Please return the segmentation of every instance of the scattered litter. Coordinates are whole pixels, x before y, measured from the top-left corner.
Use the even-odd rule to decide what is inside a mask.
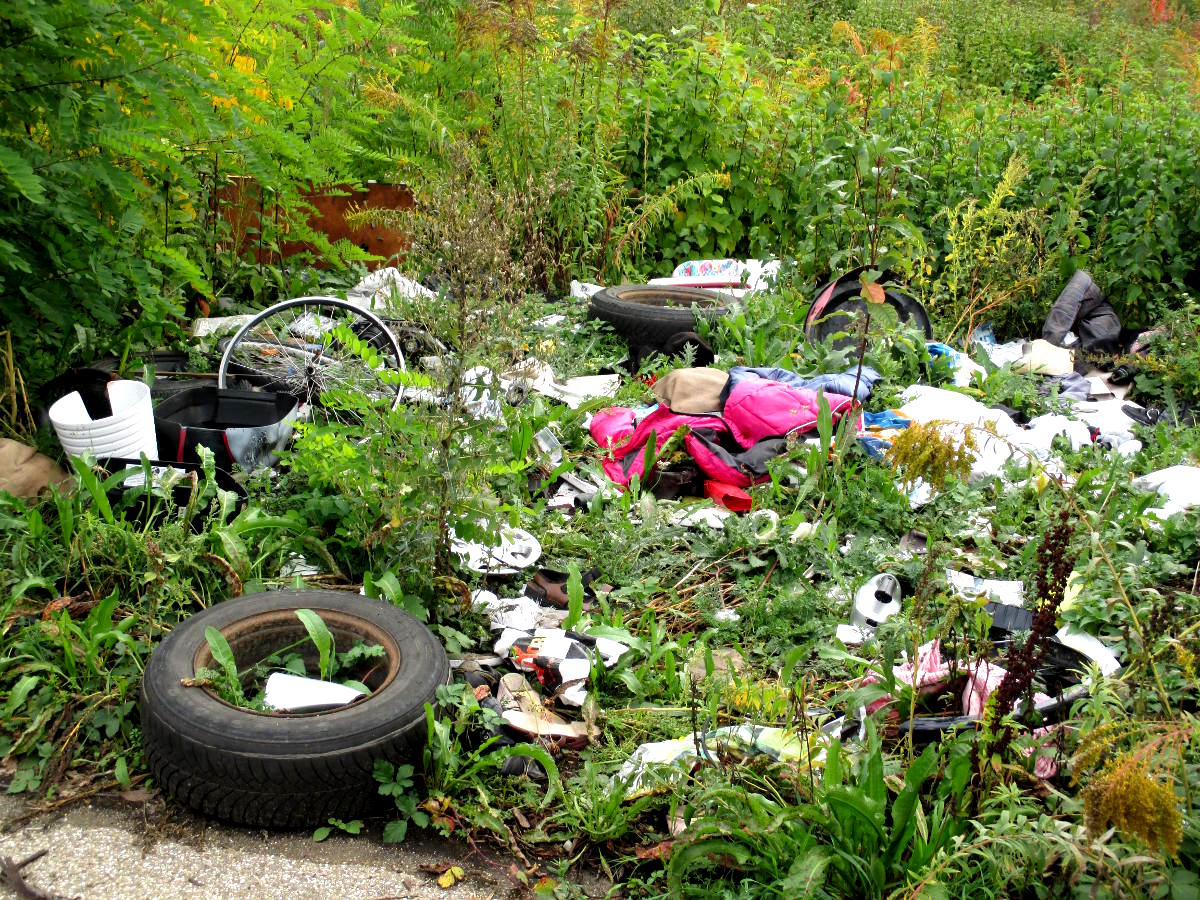
[[[0,438],[0,490],[21,497],[35,497],[46,487],[67,481],[69,477],[55,461],[37,451],[32,447],[8,438]]]
[[[246,314],[220,317],[199,318],[194,321],[192,328],[192,335],[198,338],[220,335],[227,333],[231,335],[254,320],[256,314]]]
[[[872,577],[859,588],[854,597],[849,625],[838,625],[837,638],[847,645],[861,644],[874,635],[876,628],[893,616],[900,612],[903,593],[898,580],[891,574],[883,573]]]
[[[436,300],[437,294],[418,282],[404,275],[395,267],[385,267],[376,270],[366,276],[347,292],[346,301],[363,309],[386,311],[390,308],[390,302],[394,296],[406,299],[427,300]]]
[[[672,515],[668,520],[670,524],[683,527],[694,528],[702,527],[714,530],[722,530],[725,526],[726,520],[735,514],[730,510],[723,507],[706,504],[696,504],[681,509]]]
[[[119,380],[108,383],[103,396],[85,400],[79,391],[73,391],[51,405],[48,415],[64,451],[71,456],[80,456],[89,453],[98,458],[118,457],[138,459],[142,454],[153,461],[159,458],[150,387],[141,381]]]
[[[529,738],[553,741],[564,748],[577,750],[587,746],[592,736],[585,724],[570,722],[546,707],[541,697],[521,673],[510,673],[501,677],[496,691],[505,724]]]
[[[549,427],[545,427],[534,434],[534,440],[537,445],[547,457],[553,466],[559,466],[563,460],[563,449],[562,445]]]
[[[492,575],[513,574],[536,563],[541,554],[541,543],[529,532],[521,528],[503,527],[500,531],[500,544],[492,548],[482,543],[464,541],[451,533],[451,550],[462,559],[467,568],[480,573]]]
[[[1079,345],[1084,352],[1113,353],[1119,350],[1122,325],[1114,309],[1107,301],[1102,291],[1087,271],[1079,268],[1071,277],[1051,308],[1044,323],[1042,338],[1059,346],[1069,346],[1073,330],[1077,332]]]
[[[951,369],[953,383],[959,387],[966,387],[971,385],[974,376],[986,377],[986,371],[965,354],[943,343],[935,342],[927,342],[927,350],[933,357],[945,359]]]
[[[789,543],[793,544],[810,538],[817,532],[817,526],[813,523],[801,521],[796,526],[789,537]]]
[[[942,658],[940,640],[933,639],[917,649],[917,663],[905,662],[892,668],[892,674],[896,682],[911,686],[922,695],[937,694],[950,684],[953,675],[966,674],[967,678],[961,697],[962,715],[979,716],[987,699],[1003,679],[1006,672],[1002,667],[984,660],[972,660],[965,663]],[[886,695],[871,702],[865,709],[868,715],[894,702],[892,695]],[[861,680],[864,685],[879,683],[882,679],[876,672],[870,672]],[[1052,699],[1047,694],[1034,693],[1035,704],[1046,703]]]
[[[1074,371],[1074,354],[1069,348],[1056,346],[1043,339],[1037,339],[1024,347],[1022,355],[1015,365],[1017,371],[1030,374],[1047,375],[1065,375]]]
[[[345,706],[364,696],[360,690],[340,684],[278,671],[270,674],[265,681],[264,706],[278,712],[308,712]]]
[[[474,605],[483,609],[489,617],[490,626],[494,631],[509,628],[531,631],[540,627],[557,627],[566,617],[566,611],[544,607],[533,598],[525,595],[511,598],[501,598],[491,591],[481,589],[472,592],[472,600]]]
[[[581,282],[577,280],[572,280],[569,292],[571,297],[577,299],[588,299],[595,294],[605,289],[604,286],[592,283]]]
[[[552,628],[538,628],[530,632],[524,629],[504,628],[494,647],[496,653],[509,655],[517,669],[534,673],[541,684],[567,705],[582,707],[587,695],[586,688],[593,661],[597,656],[606,667],[612,666],[628,648],[619,642],[600,637],[594,638],[578,632]]]
[[[628,799],[670,784],[684,776],[702,756],[705,762],[718,764],[732,756],[744,759],[764,755],[776,761],[790,763],[797,762],[815,767],[822,765],[830,736],[839,733],[842,719],[831,719],[803,736],[791,730],[748,723],[720,728],[675,739],[647,743],[639,746],[622,766],[614,779],[614,784],[622,787]],[[822,714],[829,718],[829,712],[822,709]]]
[[[1022,606],[1024,602],[1024,586],[1021,581],[1009,580],[986,579],[948,568],[946,574],[950,587],[965,599],[974,599],[982,596],[1007,606]]]
[[[1177,513],[1184,512],[1200,504],[1200,467],[1188,465],[1177,465],[1148,473],[1134,480],[1133,485],[1143,490],[1155,491],[1168,500],[1163,506],[1146,510],[1147,514],[1165,519]]]

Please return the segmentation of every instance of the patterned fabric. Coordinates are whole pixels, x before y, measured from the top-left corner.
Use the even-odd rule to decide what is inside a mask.
[[[721,259],[719,260],[696,260],[688,261],[677,266],[672,273],[672,277],[706,277],[723,276],[732,279],[741,279],[743,271],[743,263],[734,259]]]

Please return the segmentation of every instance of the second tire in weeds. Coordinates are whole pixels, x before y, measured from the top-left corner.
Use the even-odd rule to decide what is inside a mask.
[[[705,317],[715,318],[723,315],[734,297],[706,289],[661,285],[622,285],[603,289],[592,296],[589,305],[589,317],[605,320],[633,346],[648,346],[660,348],[676,333],[696,330],[696,316],[693,311],[694,304]]]

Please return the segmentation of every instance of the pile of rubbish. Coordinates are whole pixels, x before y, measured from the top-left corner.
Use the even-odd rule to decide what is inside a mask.
[[[985,382],[989,371],[967,353],[932,340],[929,317],[917,301],[890,283],[884,297],[903,320],[925,332],[927,352],[948,368],[953,386],[907,385],[895,409],[865,411],[882,376],[861,363],[830,374],[721,364],[698,330],[698,317],[717,315],[773,283],[779,263],[703,259],[682,264],[667,278],[636,286],[573,285],[572,293],[629,339],[631,358],[686,350],[705,364],[672,370],[650,385],[651,404],[603,407],[623,382],[619,372],[560,379],[545,362],[530,356],[499,372],[477,367],[464,374],[461,389],[469,415],[502,424],[506,405],[533,393],[575,409],[587,403],[591,455],[607,482],[561,468],[566,456],[560,437],[548,428],[535,434],[535,444],[557,471],[548,506],[568,516],[597,497],[627,490],[635,480],[661,500],[693,499],[668,520],[680,527],[721,528],[731,516],[754,516],[757,533],[774,536],[778,514],[758,507],[748,489],[769,479],[771,462],[817,434],[823,415],[835,425],[847,419],[861,449],[878,461],[901,432],[920,423],[970,447],[970,480],[1064,476],[1056,446],[1095,447],[1130,458],[1143,450],[1135,429],[1154,418],[1146,408],[1125,402],[1121,381],[1092,367],[1095,354],[1112,354],[1124,348],[1118,317],[1088,273],[1076,272],[1051,310],[1038,340],[997,343],[987,327],[976,328],[971,345],[976,358],[1034,375],[1065,404],[1060,411],[1026,420],[1013,410],[991,407],[960,389]],[[500,719],[496,737],[541,742],[555,750],[578,749],[597,737],[596,717],[587,715],[591,680],[632,650],[581,616],[569,619],[571,577],[563,571],[536,568],[543,551],[536,535],[514,527],[501,529],[494,541],[453,540],[462,570],[481,584],[470,597],[494,631],[491,651],[453,660],[459,675]],[[48,401],[47,417],[67,455],[150,462],[156,467],[199,463],[198,446],[211,449],[221,469],[270,467],[314,402],[311,392],[288,393],[285,380],[257,390],[190,384],[179,390],[108,378],[101,370]],[[672,777],[719,754],[766,755],[778,760],[818,766],[829,737],[854,734],[868,714],[894,706],[896,697],[881,695],[857,709],[809,711],[817,727],[804,734],[748,723],[646,744],[628,761],[616,780],[630,797],[651,787],[660,768]],[[930,731],[972,726],[1005,673],[1004,666],[932,640],[895,664],[887,680],[923,695],[954,691],[958,707],[931,718]],[[895,576],[881,572],[847,600],[848,620],[832,635],[848,648],[868,644],[881,626],[904,611],[903,589]],[[390,325],[375,315],[395,293],[436,303],[438,295],[394,269],[381,269],[359,283],[341,303],[364,312],[369,327],[359,337],[393,347]],[[861,304],[858,271],[836,278],[818,291],[806,325],[811,339],[838,341]],[[1028,627],[1024,585],[948,570],[945,579],[963,598],[985,598],[997,622],[1018,617],[1007,633]],[[0,488],[28,496],[67,477],[55,463],[12,441],[3,441]],[[1161,519],[1200,505],[1200,467],[1181,464],[1142,476],[1134,486],[1160,494],[1162,502],[1148,513]],[[1094,663],[1104,677],[1119,671],[1120,663],[1100,638],[1063,628],[1053,638],[1063,660]],[[199,320],[196,335],[248,334],[262,315]],[[1032,701],[1045,714],[1088,688],[1078,680],[1047,685]],[[594,570],[579,577],[583,613],[611,589]],[[409,331],[408,365],[416,365],[412,346],[421,347],[423,365],[436,366],[438,341]],[[405,387],[395,402],[436,404],[444,399],[431,389]],[[320,356],[320,316],[307,325],[318,332],[296,336],[298,352]],[[284,678],[268,689],[272,697],[302,696],[305,686]],[[915,507],[933,498],[933,487],[919,482],[908,495]],[[878,670],[862,681],[865,686],[885,680]]]

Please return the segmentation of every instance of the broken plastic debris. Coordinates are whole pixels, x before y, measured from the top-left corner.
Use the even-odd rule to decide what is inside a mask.
[[[698,733],[675,739],[641,744],[623,765],[614,778],[614,786],[622,786],[628,799],[649,792],[659,786],[671,783],[684,775],[698,760],[697,747],[705,760],[714,762],[733,756],[745,758],[764,755],[781,762],[796,762],[816,766],[822,765],[830,735],[839,733],[844,720],[837,718],[826,722],[803,735],[788,729],[750,724],[722,727],[702,734]],[[830,716],[828,710],[819,710],[823,716]]]
[[[593,661],[597,656],[605,667],[613,666],[628,648],[619,642],[601,637],[594,638],[582,633],[554,628],[539,628],[531,632],[507,627],[501,634],[494,647],[495,652],[510,655],[516,668],[535,674],[542,685],[555,693],[564,704],[581,707],[587,697],[586,686],[590,676]]]
[[[547,426],[535,433],[533,437],[538,447],[546,454],[552,465],[557,466],[561,464],[563,459],[563,448],[558,439]]]
[[[279,712],[308,712],[345,706],[364,696],[362,692],[354,688],[335,683],[282,672],[273,672],[268,677],[265,684],[264,707]]]
[[[796,525],[789,538],[789,543],[796,543],[800,541],[806,540],[814,535],[817,529],[817,525],[809,522],[803,521]]]
[[[500,544],[492,548],[482,543],[463,541],[451,532],[451,548],[463,561],[467,568],[483,574],[513,574],[534,564],[541,555],[541,546],[537,539],[525,529],[504,527],[500,529]]]
[[[530,597],[523,595],[512,598],[500,598],[493,592],[483,589],[472,592],[472,601],[475,606],[483,608],[489,618],[490,627],[494,630],[512,628],[531,631],[539,627],[555,627],[561,623],[567,614],[566,610],[558,610],[543,606]]]
[[[873,636],[878,626],[900,611],[902,593],[899,581],[892,575],[884,573],[874,576],[862,585],[856,593],[851,611],[850,624],[838,624],[835,637],[848,646],[861,644]]]
[[[503,711],[502,718],[508,726],[528,736],[552,740],[569,749],[580,749],[588,744],[590,738],[587,726],[583,723],[570,722],[546,707],[541,697],[521,673],[508,673],[501,678],[497,690],[497,699]]]
[[[1024,589],[1022,581],[988,579],[980,578],[957,570],[947,569],[946,574],[951,587],[964,598],[971,599],[984,595],[1004,605],[1022,606],[1024,601]]]
[[[900,611],[902,592],[899,582],[892,574],[878,574],[867,581],[856,593],[851,616],[851,624],[861,629],[865,626],[873,629]]]
[[[722,530],[728,517],[735,515],[732,511],[714,505],[700,504],[679,510],[669,518],[670,524],[685,527],[704,527],[715,530]]]

